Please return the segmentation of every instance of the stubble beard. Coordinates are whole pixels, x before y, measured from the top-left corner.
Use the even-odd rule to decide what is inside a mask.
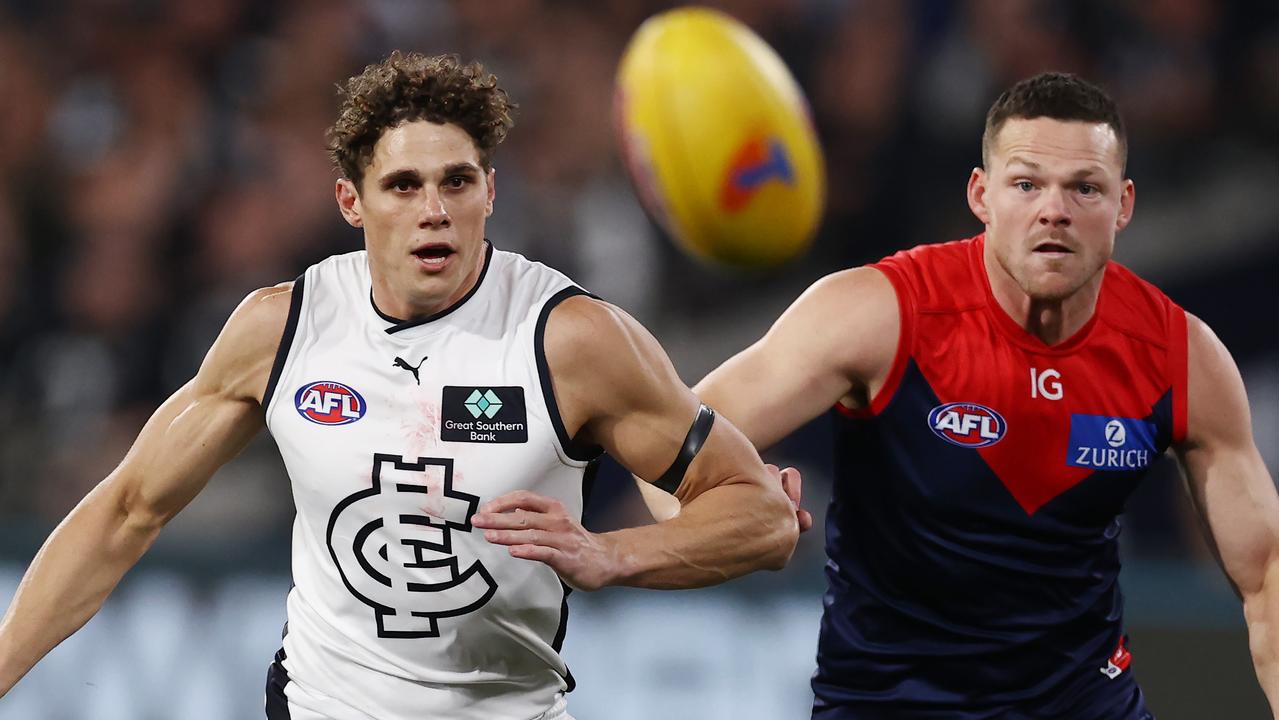
[[[1082,290],[1104,269],[1106,262],[1102,261],[1075,274],[1033,272],[1029,266],[1031,262],[1027,262],[1022,273],[1009,272],[1033,304],[1056,304],[1071,298]],[[1005,264],[1005,271],[1009,269]]]

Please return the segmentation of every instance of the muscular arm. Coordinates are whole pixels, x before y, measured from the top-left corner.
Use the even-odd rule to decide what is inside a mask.
[[[1204,323],[1188,314],[1188,417],[1186,438],[1176,449],[1184,468],[1192,497],[1218,558],[1243,601],[1255,670],[1273,709],[1279,706],[1279,496],[1255,445],[1246,395],[1240,375],[1227,350]]]
[[[768,448],[841,400],[849,408],[865,407],[887,379],[897,347],[900,321],[896,296],[886,276],[873,268],[859,268],[836,273],[819,280],[796,300],[761,339],[713,371],[693,388],[703,401],[732,420],[759,449]]]
[[[91,618],[123,576],[152,544],[163,526],[197,495],[217,468],[238,453],[262,425],[260,402],[287,316],[290,294],[288,286],[256,291],[239,306],[210,351],[197,375],[166,401],[149,420],[121,464],[77,505],[48,538],[23,578],[0,627],[0,696],[12,688],[42,657]]]
[[[704,402],[732,421],[759,450],[768,448],[838,402],[852,409],[866,407],[888,378],[898,343],[900,320],[896,295],[887,277],[873,268],[859,268],[835,273],[818,281],[796,300],[761,339],[709,373],[693,390]],[[667,495],[643,482],[637,482],[643,499],[655,518],[662,519],[676,516],[681,508]],[[798,484],[787,488],[792,498],[798,502]]]
[[[678,518],[648,526],[595,535],[561,527],[540,527],[515,529],[526,516],[528,497],[492,503],[472,520],[477,527],[504,528],[490,531],[489,538],[510,545],[513,556],[546,561],[574,585],[590,589],[608,585],[628,585],[655,588],[685,588],[713,584],[759,569],[780,569],[793,553],[798,533],[794,511],[775,476],[769,474],[749,442],[732,424],[719,417],[675,493],[684,507]],[[660,346],[637,322],[616,308],[586,297],[569,298],[551,313],[546,330],[546,354],[556,397],[567,431],[577,439],[601,445],[628,469],[649,480],[657,479],[674,461],[700,405],[697,399],[680,380]]]

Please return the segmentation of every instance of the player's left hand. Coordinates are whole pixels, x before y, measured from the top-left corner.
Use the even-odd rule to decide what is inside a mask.
[[[765,466],[770,472],[779,476],[783,489],[789,498],[796,513],[796,517],[800,532],[805,532],[811,529],[814,523],[811,513],[801,507],[802,493],[802,479],[798,470],[792,467],[780,469],[775,465],[769,464]]]
[[[607,536],[590,532],[571,516],[559,501],[528,491],[516,491],[498,497],[480,507],[470,520],[474,527],[484,529],[485,539],[493,543],[507,546],[513,557],[543,562],[552,567],[569,586],[585,590],[596,590],[608,584],[619,566],[618,552]]]

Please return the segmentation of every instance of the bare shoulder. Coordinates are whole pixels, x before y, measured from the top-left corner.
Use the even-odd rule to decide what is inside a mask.
[[[1192,359],[1205,370],[1220,370],[1224,366],[1233,367],[1234,363],[1228,350],[1208,324],[1190,312],[1185,312],[1187,336],[1187,350]]]
[[[293,281],[255,290],[247,295],[232,313],[205,359],[196,378],[196,384],[207,391],[220,393],[239,399],[249,399],[260,401],[287,323],[293,296]]]
[[[636,356],[642,357],[658,347],[656,341],[641,324],[620,308],[590,296],[581,295],[565,299],[550,313],[545,330],[544,342],[548,362],[554,371],[584,371],[593,376],[606,376],[623,370],[627,363],[619,361]]]
[[[691,418],[697,402],[677,374],[659,343],[641,324],[620,308],[588,296],[577,296],[564,301],[550,313],[545,330],[544,343],[546,359],[556,400],[567,431],[575,438],[579,429],[586,429],[583,439],[604,445],[612,435],[608,425],[629,413],[663,408]]]
[[[1187,444],[1192,447],[1199,444],[1218,443],[1237,444],[1245,441],[1251,442],[1251,423],[1245,388],[1238,368],[1227,348],[1208,325],[1196,316],[1186,312],[1187,330]]]
[[[219,342],[228,341],[232,346],[231,350],[238,354],[257,355],[265,352],[274,356],[288,319],[293,293],[293,281],[255,290],[247,295],[232,313],[225,326]]]
[[[848,317],[854,320],[858,317],[875,318],[882,316],[892,317],[897,314],[896,292],[886,275],[874,267],[864,266],[840,271],[825,276],[814,283],[802,294],[796,304],[805,306],[829,319]]]
[[[565,336],[569,339],[580,339],[597,329],[608,328],[617,329],[623,318],[629,317],[624,311],[606,302],[590,296],[582,294],[567,298],[558,304],[549,315],[547,326],[547,341],[549,345],[552,335]]]
[[[1197,390],[1207,389],[1214,393],[1235,391],[1234,384],[1238,384],[1237,390],[1242,393],[1242,381],[1237,367],[1229,351],[1208,324],[1188,311],[1186,315],[1188,379],[1190,397],[1194,397]]]
[[[856,384],[872,385],[889,371],[897,348],[901,323],[896,291],[886,275],[873,267],[859,267],[833,273],[820,279],[810,286],[780,318],[770,333],[779,339],[800,342],[819,359],[825,357],[825,365],[838,369]]]

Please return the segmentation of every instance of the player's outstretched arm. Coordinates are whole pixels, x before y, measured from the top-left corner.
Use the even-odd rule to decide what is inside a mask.
[[[737,425],[757,448],[766,449],[842,400],[849,408],[865,407],[888,376],[897,347],[900,321],[896,295],[889,280],[875,268],[863,267],[834,273],[816,282],[787,309],[760,340],[720,365],[693,388],[697,395]]]
[[[788,561],[799,535],[794,511],[776,472],[767,470],[746,438],[730,423],[718,417],[675,492],[684,509],[677,518],[653,525],[596,535],[588,532],[553,503],[528,493],[516,493],[490,502],[471,520],[491,541],[510,546],[513,556],[547,562],[570,584],[589,590],[611,584],[661,588],[683,588],[710,585],[760,569],[779,569]],[[579,440],[600,445],[637,475],[653,481],[663,475],[675,460],[699,411],[699,401],[681,381],[658,342],[636,321],[613,306],[584,296],[567,299],[549,315],[544,346],[556,397],[568,433]]]
[[[239,452],[263,424],[260,402],[287,317],[291,293],[288,285],[253,292],[234,312],[194,378],[175,393],[151,417],[121,464],[80,502],[50,536],[29,567],[0,626],[0,696],[4,695],[51,649],[90,620],[126,572],[152,544],[162,527],[199,493],[215,470]]]
[[[1177,448],[1193,498],[1215,552],[1242,599],[1256,673],[1272,708],[1279,708],[1279,496],[1253,440],[1249,408],[1242,379],[1228,351],[1203,322],[1188,314],[1188,413],[1186,438]]]
[[[850,408],[866,407],[889,374],[898,344],[900,319],[896,294],[887,277],[876,269],[864,267],[834,273],[816,282],[785,311],[762,338],[711,372],[693,389],[697,395],[736,425],[758,449],[766,449],[840,401]],[[639,481],[640,493],[656,519],[672,518],[680,509],[666,494]],[[788,479],[785,490],[797,506],[801,497],[798,478]],[[812,518],[806,510],[798,509],[798,519],[803,530],[811,526]]]

